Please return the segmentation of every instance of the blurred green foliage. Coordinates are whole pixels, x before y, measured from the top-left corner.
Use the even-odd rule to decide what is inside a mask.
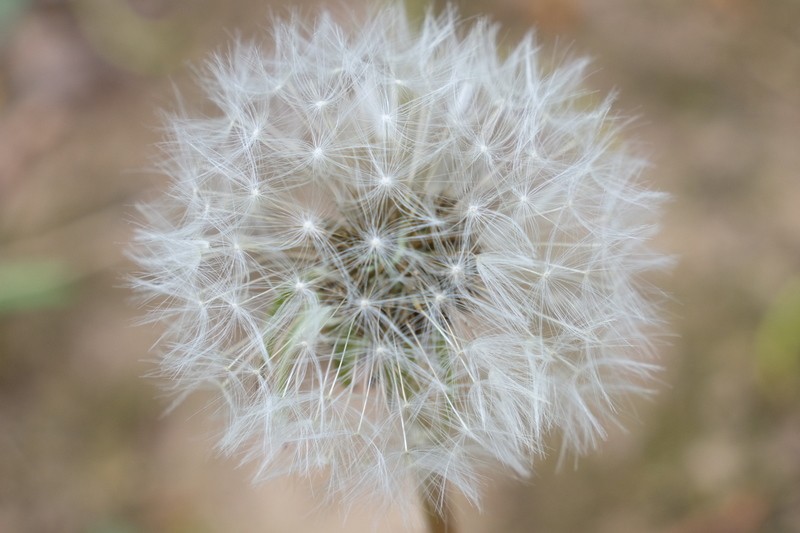
[[[28,0],[0,0],[0,43],[2,43],[7,31],[11,28],[15,20],[22,12],[24,7],[28,4]]]
[[[759,325],[756,342],[756,349],[759,381],[765,395],[782,399],[787,399],[800,395],[800,278],[795,278],[786,285],[776,297]]]
[[[139,528],[129,523],[123,519],[110,519],[99,524],[92,526],[86,533],[137,533],[141,531]]]
[[[67,267],[61,262],[53,260],[38,261],[0,262],[0,314],[42,308],[63,306],[70,301],[72,279]]]
[[[98,54],[111,63],[125,69],[143,73],[156,73],[169,71],[184,58],[190,42],[191,17],[197,15],[191,9],[179,16],[152,18],[145,18],[131,8],[128,2],[117,0],[74,0],[72,5],[75,16],[84,34]]]

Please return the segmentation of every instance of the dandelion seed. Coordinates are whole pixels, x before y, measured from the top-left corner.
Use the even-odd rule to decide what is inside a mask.
[[[440,506],[446,484],[479,501],[481,466],[492,460],[518,472],[528,472],[534,459],[559,441],[564,453],[585,454],[604,438],[606,425],[617,419],[624,396],[644,393],[653,372],[651,330],[660,320],[641,274],[662,267],[664,258],[648,249],[663,196],[646,188],[639,177],[644,165],[622,140],[608,100],[587,111],[581,85],[585,61],[573,61],[547,72],[539,66],[537,50],[530,36],[505,55],[494,45],[497,28],[484,22],[463,26],[452,9],[439,17],[428,15],[418,31],[407,22],[400,5],[381,10],[351,34],[323,15],[311,29],[294,19],[274,26],[275,47],[238,43],[229,54],[213,59],[203,86],[219,111],[209,117],[179,116],[172,121],[164,168],[174,181],[162,200],[141,209],[146,220],[136,236],[133,255],[141,267],[134,284],[153,305],[152,318],[165,324],[160,367],[180,394],[202,389],[216,390],[229,416],[220,448],[257,464],[259,480],[290,473],[312,476],[320,467],[329,471],[331,494],[378,493],[395,498],[400,487],[415,486]]]

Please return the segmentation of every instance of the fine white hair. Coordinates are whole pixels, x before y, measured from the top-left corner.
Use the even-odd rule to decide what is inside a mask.
[[[478,503],[481,466],[497,462],[523,474],[551,446],[579,455],[597,446],[626,396],[646,393],[656,367],[652,361],[652,328],[659,323],[658,308],[642,276],[664,265],[664,257],[649,250],[663,196],[645,187],[640,176],[647,164],[619,137],[622,121],[611,116],[609,99],[594,100],[582,86],[587,61],[573,60],[545,69],[530,34],[508,52],[497,51],[497,27],[482,20],[465,26],[452,9],[411,25],[400,5],[378,10],[351,32],[323,13],[310,25],[296,16],[274,24],[267,47],[239,41],[207,63],[200,80],[215,111],[206,115],[181,113],[169,118],[163,169],[172,181],[164,197],[141,208],[143,219],[131,251],[140,268],[133,281],[166,331],[159,343],[161,372],[181,396],[199,389],[212,390],[228,417],[220,448],[256,463],[258,480],[289,473],[308,475],[327,470],[331,495],[374,493],[395,497],[400,487],[446,482]]]

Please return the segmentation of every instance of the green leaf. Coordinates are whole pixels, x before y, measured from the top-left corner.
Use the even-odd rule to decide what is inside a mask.
[[[763,390],[767,395],[785,397],[800,394],[800,279],[794,279],[781,290],[766,313],[757,331],[756,348],[758,375]]]
[[[29,3],[28,0],[0,0],[0,42],[1,42],[9,28],[11,28],[16,19],[23,11],[24,7]]]
[[[47,260],[43,261],[25,261],[0,263],[0,313],[5,313],[42,308],[47,308],[65,305],[70,299],[72,279],[65,265],[58,261]]]

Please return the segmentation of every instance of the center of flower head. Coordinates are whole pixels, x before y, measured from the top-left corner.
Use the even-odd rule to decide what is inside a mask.
[[[322,329],[319,341],[328,348],[320,348],[322,353],[334,351],[338,379],[346,386],[357,378],[366,354],[375,352],[374,345],[393,346],[410,357],[424,347],[435,360],[437,353],[430,346],[443,346],[442,332],[447,330],[454,304],[466,305],[452,289],[465,275],[464,262],[456,258],[466,252],[476,253],[478,246],[471,244],[457,215],[454,201],[441,196],[426,207],[427,213],[412,217],[390,199],[386,199],[366,215],[360,207],[340,206],[342,218],[338,228],[328,234],[326,242],[318,246],[314,260],[320,305],[331,310],[331,316]],[[372,387],[380,384],[387,376],[379,371],[368,378]],[[406,388],[413,386],[407,381],[401,385]],[[310,259],[306,250],[301,256]],[[445,293],[454,293],[448,299]]]

